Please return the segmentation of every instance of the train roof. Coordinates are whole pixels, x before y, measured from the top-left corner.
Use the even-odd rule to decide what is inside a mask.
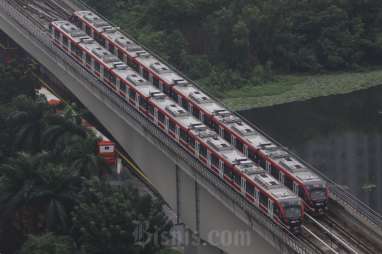
[[[261,186],[270,192],[273,196],[279,200],[292,199],[297,199],[298,201],[298,198],[293,192],[288,189],[272,176],[264,172],[265,173],[256,174],[252,176],[252,179]]]

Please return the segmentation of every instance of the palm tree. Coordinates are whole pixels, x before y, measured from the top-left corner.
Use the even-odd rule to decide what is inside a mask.
[[[26,96],[19,96],[12,102],[16,108],[16,110],[10,114],[7,120],[7,124],[9,128],[13,131],[14,137],[13,146],[15,150],[20,149],[34,153],[41,151],[41,140],[42,134],[46,126],[46,116],[49,112],[49,108],[47,103],[40,99],[34,101],[33,99]]]
[[[44,148],[58,153],[64,150],[65,146],[70,143],[79,138],[85,138],[87,135],[87,130],[71,118],[69,118],[57,115],[54,115],[47,118],[47,126],[42,134],[42,144]]]
[[[76,204],[78,191],[80,191],[82,179],[71,170],[62,165],[56,165],[48,163],[39,169],[36,181],[36,185],[31,192],[29,196],[29,202],[32,204],[41,205],[41,207],[45,216],[45,225],[47,230],[54,232],[67,232],[68,226],[68,211]]]
[[[63,152],[63,156],[70,164],[73,169],[77,171],[79,175],[88,178],[95,176],[100,177],[111,173],[110,167],[103,158],[97,155],[97,144],[99,140],[93,135],[89,133],[87,138],[78,139],[70,145],[69,144]]]
[[[32,156],[24,153],[19,155],[0,167],[0,218],[1,226],[12,221],[18,225],[19,230],[25,234],[32,233],[39,233],[47,229],[58,232],[63,232],[67,231],[68,219],[67,211],[76,203],[76,194],[79,192],[81,184],[81,178],[68,168],[60,165],[50,163],[51,159],[49,154],[45,153]]]
[[[24,153],[20,153],[15,158],[11,158],[8,162],[1,165],[0,168],[0,227],[14,220],[17,216],[20,220],[24,220],[27,215],[28,211],[23,208],[27,207],[29,201],[29,197],[35,185],[35,181],[37,177],[37,171],[41,164],[44,164],[47,158],[47,154],[39,154],[34,156]],[[26,223],[20,223],[28,228],[31,228],[25,225]],[[23,227],[21,230],[24,231]]]

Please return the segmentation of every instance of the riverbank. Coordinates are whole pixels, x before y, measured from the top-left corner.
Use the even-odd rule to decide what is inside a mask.
[[[252,108],[258,108],[298,101],[302,101],[318,97],[339,94],[344,94],[359,90],[370,88],[382,84],[382,68],[380,69],[363,72],[351,73],[342,73],[314,75],[287,75],[277,76],[274,81],[266,84],[252,87],[248,86],[238,89],[228,90],[223,92],[219,91],[220,96],[228,107],[234,110],[244,110]],[[210,90],[211,93],[215,92]]]

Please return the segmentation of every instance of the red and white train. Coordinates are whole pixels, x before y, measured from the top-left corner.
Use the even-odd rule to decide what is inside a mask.
[[[232,188],[243,195],[250,202],[258,207],[262,212],[270,217],[275,221],[284,225],[296,234],[300,232],[304,212],[303,205],[299,197],[283,185],[276,179],[242,155],[239,151],[187,111],[149,82],[144,79],[136,72],[121,61],[84,32],[68,21],[55,21],[50,24],[50,32],[53,43],[89,72],[103,82],[109,89],[122,98],[130,105],[152,122],[166,134],[223,180]]]
[[[82,119],[82,125],[93,132],[99,140],[97,144],[97,154],[101,157],[111,166],[115,166],[116,164],[116,158],[115,143],[113,142],[104,135],[93,126],[90,124],[84,119]],[[46,88],[44,87],[40,87],[37,92],[41,95],[44,95],[49,105],[58,108],[61,104],[62,106],[63,102],[62,100],[58,98]],[[63,112],[59,110],[55,111],[59,114]]]
[[[70,20],[103,46],[130,66],[144,78],[176,101],[193,115],[199,119],[238,149],[245,155],[265,169],[286,186],[296,193],[304,200],[305,206],[315,214],[323,214],[327,208],[328,194],[328,189],[325,182],[302,162],[294,156],[261,133],[250,126],[237,116],[202,92],[198,87],[174,71],[144,49],[127,36],[122,33],[91,11],[76,11]]]

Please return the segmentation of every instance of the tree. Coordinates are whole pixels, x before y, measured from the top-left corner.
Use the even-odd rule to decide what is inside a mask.
[[[149,254],[154,253],[161,248],[160,242],[156,243],[153,235],[164,236],[171,226],[171,224],[162,210],[162,202],[147,196],[140,195],[136,190],[125,187],[113,187],[109,184],[95,179],[86,182],[80,196],[80,203],[75,208],[72,214],[74,238],[78,241],[85,253],[92,254],[100,254],[106,253],[110,254],[131,253]],[[144,231],[145,239],[137,239],[134,233],[139,225]]]
[[[78,173],[78,175],[88,178],[95,176],[100,177],[111,173],[111,168],[102,157],[98,156],[97,151],[97,144],[100,140],[92,134],[90,132],[89,135],[85,138],[78,137],[71,140],[70,144],[67,144],[62,152],[62,157],[67,165],[71,165],[69,166]]]
[[[74,205],[76,201],[76,197],[80,189],[81,178],[77,176],[74,172],[61,165],[55,165],[50,162],[49,153],[32,155],[22,153],[15,158],[10,159],[8,162],[0,166],[1,185],[0,188],[0,209],[1,225],[12,223],[25,235],[31,233],[39,233],[47,229],[52,231],[63,232],[67,230],[69,222],[67,213]]]
[[[46,117],[50,110],[48,105],[45,100],[39,99],[36,101],[29,97],[23,95],[16,97],[13,101],[13,105],[15,106],[16,110],[10,114],[7,120],[7,124],[14,134],[14,141],[13,146],[14,150],[20,149],[26,151],[34,153],[41,151],[41,138],[46,126]]]
[[[19,253],[20,254],[75,254],[76,250],[73,240],[66,236],[58,236],[51,233],[48,233],[43,235],[37,236],[30,235],[27,240],[23,245]]]
[[[22,94],[24,95],[33,97],[35,94],[35,90],[34,90],[37,86],[37,79],[31,74],[35,67],[31,63],[21,61],[19,58],[18,61],[13,61],[9,64],[4,64],[0,65],[0,88],[0,104],[10,103],[14,97]]]

